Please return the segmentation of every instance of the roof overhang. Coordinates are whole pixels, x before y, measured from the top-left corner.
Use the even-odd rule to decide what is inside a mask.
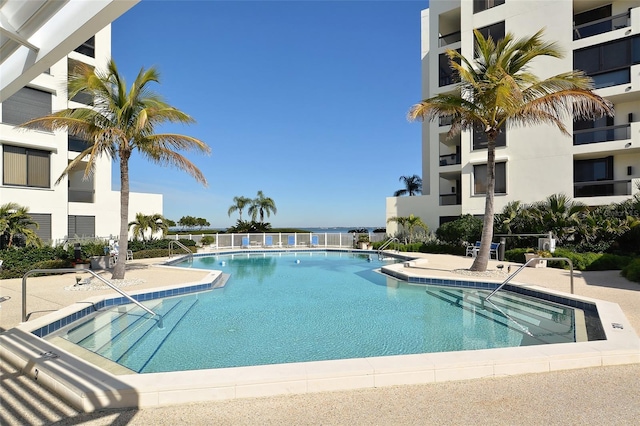
[[[5,100],[65,56],[138,3],[141,0],[0,0],[0,102]]]

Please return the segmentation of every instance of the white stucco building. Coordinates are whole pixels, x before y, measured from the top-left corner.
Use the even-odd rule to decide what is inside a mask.
[[[89,2],[82,0],[57,1],[45,0],[22,1],[18,0],[7,0],[0,3],[2,55],[0,66],[2,84],[0,102],[0,174],[2,178],[0,189],[0,204],[12,202],[28,207],[31,215],[41,225],[37,233],[44,241],[56,241],[75,236],[106,236],[119,234],[120,212],[120,192],[111,190],[112,172],[112,160],[107,158],[100,159],[93,175],[87,180],[83,180],[84,168],[65,177],[58,185],[54,184],[66,166],[81,150],[83,143],[68,136],[66,132],[50,132],[17,130],[15,126],[33,118],[70,107],[79,106],[88,101],[80,96],[67,101],[67,79],[69,71],[80,61],[95,67],[103,67],[111,56],[111,22],[138,2],[136,1],[97,0]],[[162,213],[162,194],[131,193],[129,215],[132,221],[138,211],[147,214]]]
[[[495,207],[497,213],[510,201],[519,200],[524,203],[539,201],[554,193],[564,193],[576,200],[592,206],[620,202],[638,192],[637,185],[640,181],[640,1],[572,0],[430,0],[429,9],[422,11],[422,98],[455,91],[454,78],[445,53],[446,49],[459,49],[466,58],[473,57],[474,28],[498,40],[508,31],[519,37],[531,35],[545,27],[544,40],[557,42],[566,55],[561,59],[546,58],[534,60],[532,71],[542,79],[578,68],[586,71],[594,80],[597,92],[615,104],[615,117],[594,122],[566,123],[567,128],[574,131],[567,137],[554,127],[542,126],[508,129],[500,135],[496,150],[496,186]],[[422,161],[423,195],[416,197],[389,197],[386,201],[386,217],[417,215],[433,230],[441,224],[462,214],[483,215],[485,199],[484,187],[487,152],[481,136],[466,132],[452,138],[446,138],[449,127],[445,121],[424,123],[422,129]],[[388,223],[388,233],[396,232],[395,223]]]

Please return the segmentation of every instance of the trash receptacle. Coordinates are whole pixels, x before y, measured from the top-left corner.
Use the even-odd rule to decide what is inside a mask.
[[[74,259],[77,261],[81,259],[82,257],[81,251],[81,247],[80,243],[74,243]]]

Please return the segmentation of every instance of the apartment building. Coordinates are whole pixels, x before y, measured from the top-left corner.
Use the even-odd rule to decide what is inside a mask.
[[[544,40],[557,42],[565,54],[563,59],[546,58],[534,60],[532,70],[541,79],[580,68],[593,78],[597,93],[614,103],[616,117],[587,122],[565,122],[566,127],[573,130],[571,136],[562,135],[554,126],[539,126],[507,129],[500,134],[496,150],[495,208],[497,213],[509,202],[516,200],[526,203],[542,200],[553,193],[563,193],[590,206],[620,202],[637,193],[640,180],[640,1],[572,0],[430,0],[428,9],[422,11],[422,99],[455,91],[455,76],[448,64],[447,49],[459,50],[467,59],[473,57],[475,29],[498,40],[510,31],[518,37],[529,36],[544,27]],[[422,163],[423,195],[416,197],[388,197],[386,201],[386,217],[417,215],[432,229],[463,214],[482,215],[484,211],[487,151],[484,133],[469,131],[450,138],[447,120],[422,124]],[[387,230],[392,233],[398,229],[390,222]]]
[[[0,204],[12,202],[28,207],[32,217],[40,225],[37,233],[45,241],[57,241],[76,236],[101,236],[118,235],[120,222],[120,192],[112,190],[112,160],[106,157],[99,160],[93,174],[88,179],[84,179],[84,166],[79,167],[59,183],[55,183],[64,169],[85,147],[85,142],[76,139],[63,132],[28,131],[15,128],[22,122],[62,109],[90,105],[91,100],[84,96],[77,96],[71,100],[67,99],[67,81],[69,72],[80,62],[96,67],[104,66],[111,56],[111,21],[132,6],[135,2],[100,1],[88,5],[82,1],[57,2],[45,1],[20,3],[10,0],[3,3],[1,12],[8,22],[23,19],[25,28],[36,19],[41,21],[36,29],[46,28],[48,23],[55,21],[60,31],[60,23],[66,20],[69,27],[78,26],[79,30],[58,41],[56,46],[47,46],[48,37],[55,39],[59,34],[40,34],[27,39],[22,37],[18,31],[3,39],[2,50],[12,55],[20,53],[20,49],[30,51],[37,57],[44,50],[58,52],[57,58],[47,57],[42,70],[38,69],[38,61],[24,61],[23,68],[27,74],[37,68],[37,75],[23,86],[16,87],[9,91],[13,82],[3,77],[3,96],[0,105],[0,173],[2,180],[0,187]],[[162,194],[130,193],[129,217],[133,220],[138,212],[147,214],[162,213]],[[15,59],[8,55],[2,58],[3,69]],[[74,47],[62,52],[59,48],[75,41]],[[86,12],[99,3],[103,9],[95,12]],[[55,7],[49,14],[42,14],[47,7]],[[63,5],[80,8],[64,11]],[[16,74],[14,79],[19,81],[24,76]],[[44,47],[39,48],[36,40],[40,40]],[[77,39],[84,33],[88,39]],[[12,51],[10,43],[18,45]],[[26,12],[33,13],[25,19]],[[109,4],[116,8],[109,11]],[[23,9],[33,7],[33,11]],[[61,11],[68,15],[60,16]],[[11,16],[9,12],[20,15]],[[11,76],[8,68],[6,75]]]

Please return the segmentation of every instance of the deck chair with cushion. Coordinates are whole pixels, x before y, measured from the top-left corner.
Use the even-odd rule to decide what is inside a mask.
[[[477,255],[477,251],[479,250],[481,243],[480,241],[476,241],[475,244],[476,245],[469,245],[466,247],[466,251],[465,256],[470,256],[474,257]]]
[[[311,238],[311,246],[313,247],[317,247],[319,244],[319,239],[317,235],[313,235]]]
[[[249,248],[250,244],[250,240],[249,237],[242,237],[242,241],[241,248]]]
[[[272,248],[273,246],[273,237],[271,236],[266,236],[265,239],[264,247],[267,248]]]
[[[287,245],[290,247],[295,247],[296,243],[295,242],[295,236],[291,235],[289,237],[288,235],[288,240]]]

